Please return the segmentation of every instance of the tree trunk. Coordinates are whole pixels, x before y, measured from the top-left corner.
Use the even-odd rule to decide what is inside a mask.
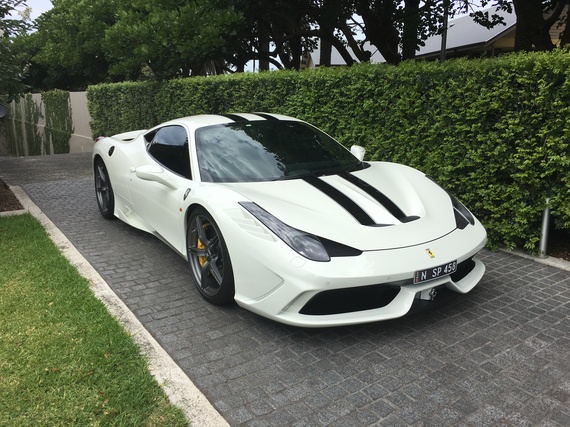
[[[561,34],[560,45],[563,46],[570,44],[570,25],[569,27],[567,22],[566,24],[563,33]]]
[[[419,10],[420,0],[405,0],[405,9],[404,24],[402,38],[402,59],[411,59],[415,58],[419,38],[418,31],[421,20]]]
[[[387,63],[392,64],[397,64],[401,61],[401,57],[398,51],[399,41],[400,43],[399,33],[394,23],[395,5],[392,1],[388,0],[379,4],[374,8],[365,0],[357,2],[355,10],[362,18],[364,22],[364,28],[365,34],[369,41],[376,47]]]
[[[542,51],[548,51],[554,49],[549,32],[551,24],[545,21],[542,0],[513,0],[515,11],[517,18],[515,37],[515,51],[530,51],[534,49]]]
[[[320,42],[320,43],[319,66],[325,66],[329,67],[331,66],[332,56],[332,46],[330,42],[326,39],[321,37]]]
[[[319,65],[327,66],[331,66],[332,56],[332,45],[328,39],[334,37],[335,28],[338,26],[338,21],[343,18],[339,15],[342,8],[341,0],[324,0],[322,7],[320,9],[320,17],[318,20],[320,30],[323,34],[320,38],[320,52]]]
[[[270,45],[270,41],[268,36],[266,32],[263,32],[259,37],[259,49],[260,57],[266,57],[269,55]],[[268,60],[264,59],[259,59],[259,71],[270,71],[270,64]]]

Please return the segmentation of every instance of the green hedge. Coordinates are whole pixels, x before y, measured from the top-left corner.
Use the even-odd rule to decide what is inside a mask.
[[[366,147],[368,159],[401,162],[424,171],[462,199],[487,227],[491,246],[523,246],[530,251],[536,251],[545,199],[549,196],[557,228],[570,229],[570,55],[559,51],[554,53],[521,54],[481,60],[456,60],[443,63],[407,62],[397,67],[365,64],[349,68],[323,69],[304,72],[289,71],[174,80],[167,82],[108,84],[89,87],[88,96],[94,135],[119,133],[128,130],[148,128],[172,118],[193,114],[256,111],[283,113],[304,119],[322,128],[347,146],[357,143]]]

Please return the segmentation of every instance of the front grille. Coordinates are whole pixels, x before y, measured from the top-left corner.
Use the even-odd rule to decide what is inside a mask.
[[[391,303],[400,291],[400,286],[411,284],[412,280],[406,280],[395,283],[364,286],[352,288],[347,288],[325,291],[319,293],[311,298],[300,311],[301,314],[308,315],[329,315],[347,313],[375,309],[384,307]]]

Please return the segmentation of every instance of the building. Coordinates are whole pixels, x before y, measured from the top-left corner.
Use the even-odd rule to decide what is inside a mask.
[[[500,24],[491,29],[487,29],[481,25],[474,22],[473,18],[467,15],[456,19],[450,20],[447,33],[447,41],[445,49],[445,56],[447,59],[459,57],[488,57],[510,52],[514,51],[514,47],[516,26],[516,15],[503,12],[496,12],[504,17],[505,25]],[[440,58],[442,46],[442,35],[437,35],[429,38],[425,41],[425,45],[416,53],[416,59],[436,60]],[[490,13],[496,13],[491,10]]]
[[[494,8],[486,9],[492,14],[498,14],[503,16],[505,24],[499,24],[490,30],[474,22],[472,17],[466,15],[449,21],[445,51],[445,59],[461,57],[475,58],[484,57],[490,57],[514,51],[516,24],[516,15],[501,11],[495,12]],[[416,54],[416,59],[431,60],[439,60],[441,56],[442,42],[442,35],[436,35],[427,39],[424,44]],[[552,41],[555,45],[559,44],[560,34],[565,27],[559,27],[555,24],[551,30]],[[384,60],[375,47],[367,44],[368,49],[372,52],[371,63],[384,62]],[[332,65],[346,65],[337,50],[333,48],[332,53]],[[311,62],[318,66],[319,52],[318,47],[311,55]],[[567,10],[562,13],[567,14]]]

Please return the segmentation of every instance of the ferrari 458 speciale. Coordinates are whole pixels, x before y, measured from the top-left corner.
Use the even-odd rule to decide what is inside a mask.
[[[132,226],[156,235],[188,261],[193,282],[203,298],[214,304],[226,304],[234,301],[242,307],[279,322],[306,327],[338,326],[391,319],[405,315],[416,302],[433,300],[440,289],[446,288],[459,293],[467,293],[481,280],[486,267],[475,257],[487,242],[485,228],[464,205],[422,172],[400,164],[377,161],[364,161],[364,149],[356,145],[349,150],[312,125],[291,117],[265,113],[201,115],[176,119],[147,130],[139,130],[99,139],[93,148],[93,164],[96,198],[101,214],[108,219],[116,217]]]

